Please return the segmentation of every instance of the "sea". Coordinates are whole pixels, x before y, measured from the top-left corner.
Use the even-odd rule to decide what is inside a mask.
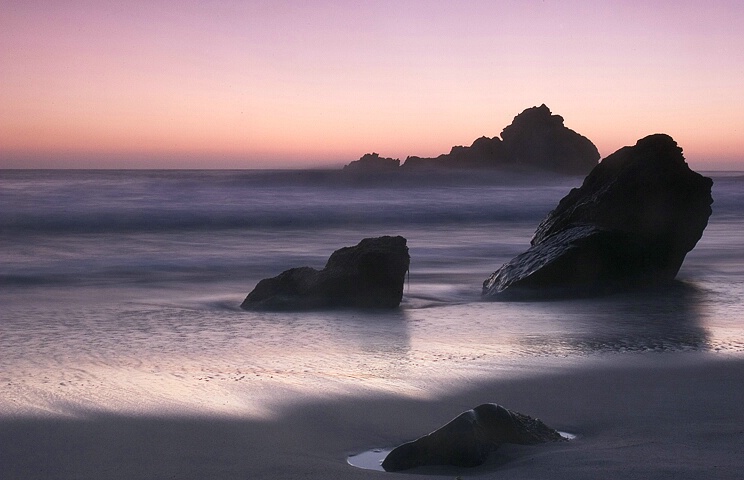
[[[521,376],[638,355],[744,356],[744,172],[702,172],[713,179],[713,213],[703,236],[685,261],[674,285],[599,297],[545,301],[485,301],[480,297],[482,282],[502,264],[526,249],[539,222],[572,188],[580,186],[582,177],[475,172],[351,175],[339,170],[254,170],[220,171],[4,170],[0,172],[0,416],[82,417],[103,412],[130,415],[197,415],[270,417],[282,406],[301,399],[364,395],[389,395],[433,398],[445,391],[496,377]],[[306,312],[248,312],[238,307],[258,281],[299,265],[322,268],[332,251],[381,235],[402,235],[408,240],[411,262],[400,308],[392,310],[337,309]]]

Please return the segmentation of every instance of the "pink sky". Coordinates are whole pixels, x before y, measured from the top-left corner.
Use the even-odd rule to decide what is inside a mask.
[[[604,156],[651,133],[666,132],[678,140],[692,168],[744,168],[744,1],[616,1],[309,1],[305,2],[257,1],[0,1],[0,167],[247,168],[342,165],[372,150],[391,157],[439,155],[484,135],[495,136],[523,109],[543,103],[565,118],[565,125],[590,138]]]

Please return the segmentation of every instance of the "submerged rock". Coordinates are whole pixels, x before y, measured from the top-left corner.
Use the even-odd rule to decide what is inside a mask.
[[[670,136],[657,134],[640,139],[634,147],[625,147],[605,158],[585,179],[581,187],[571,191],[537,228],[528,250],[505,264],[483,283],[483,295],[490,297],[511,293],[517,295],[583,294],[645,284],[669,281],[675,278],[686,255],[701,237],[712,212],[711,179],[692,171],[686,163],[681,149]]]
[[[288,270],[275,277],[261,280],[240,306],[245,309],[278,309],[297,310],[336,307],[393,308],[399,306],[402,298],[405,277],[410,261],[406,239],[400,236],[385,236],[377,238],[365,238],[357,246],[341,248],[333,253],[322,270],[317,270],[310,267],[301,267]]]
[[[482,464],[493,451],[505,443],[528,445],[566,440],[557,431],[549,427],[539,420],[507,409],[497,404],[488,403],[464,412],[439,429],[414,441],[403,444],[392,450],[382,462],[382,467],[387,471],[398,471],[426,465],[450,465],[464,467],[472,467]]]

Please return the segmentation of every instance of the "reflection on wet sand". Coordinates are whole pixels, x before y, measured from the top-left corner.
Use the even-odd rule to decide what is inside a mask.
[[[574,323],[574,327],[565,329],[555,336],[532,333],[519,339],[519,343],[526,347],[559,354],[582,354],[598,352],[609,352],[707,350],[711,348],[709,333],[704,325],[702,307],[705,303],[706,292],[691,284],[675,282],[667,286],[575,302],[550,302],[542,304],[556,313],[556,318]]]

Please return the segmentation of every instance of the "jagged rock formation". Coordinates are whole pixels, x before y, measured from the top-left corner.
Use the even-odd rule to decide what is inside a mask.
[[[682,150],[670,136],[657,134],[640,139],[634,147],[625,147],[604,159],[585,179],[581,187],[571,191],[537,228],[529,249],[501,267],[484,282],[483,295],[490,297],[514,294],[542,296],[556,294],[572,296],[673,280],[678,272],[686,255],[701,237],[712,211],[712,180],[692,171],[685,162]]]
[[[400,236],[393,237],[385,236],[377,238],[365,238],[358,245],[339,249],[331,255],[324,269],[319,271],[309,267],[301,267],[288,270],[275,277],[261,280],[240,306],[245,309],[301,310],[336,307],[389,308],[398,307],[402,299],[404,280],[410,261],[406,239]]]
[[[389,171],[400,167],[400,160],[391,158],[380,157],[378,153],[374,152],[363,155],[359,160],[356,160],[343,167],[343,172],[368,171]]]
[[[398,471],[426,465],[450,465],[464,467],[472,467],[482,464],[492,452],[505,443],[528,445],[566,440],[556,431],[539,420],[507,409],[499,405],[488,403],[464,412],[439,429],[414,441],[403,444],[392,450],[382,462],[382,467],[387,471]]]
[[[475,140],[471,146],[453,146],[449,154],[443,154],[435,158],[426,158],[409,156],[401,167],[403,171],[419,170],[423,168],[493,168],[509,170],[543,170],[571,174],[586,174],[596,165],[600,157],[598,150],[589,139],[564,126],[562,116],[553,115],[548,107],[544,104],[538,107],[528,108],[514,118],[513,122],[501,131],[501,137],[482,137]],[[345,169],[353,165],[357,168],[376,165],[380,162],[361,162],[367,155],[358,161],[348,165]]]
[[[448,154],[443,154],[433,158],[425,158],[414,156],[407,157],[402,167],[407,170],[426,168],[496,168],[510,165],[515,166],[517,162],[511,162],[506,158],[501,139],[497,136],[492,138],[484,136],[475,140],[471,146],[453,146]]]
[[[573,174],[586,174],[597,165],[600,155],[595,145],[587,138],[564,126],[562,116],[552,114],[545,104],[526,110],[514,118],[512,124],[503,129],[501,133],[504,161],[519,165],[526,165],[552,171]]]

